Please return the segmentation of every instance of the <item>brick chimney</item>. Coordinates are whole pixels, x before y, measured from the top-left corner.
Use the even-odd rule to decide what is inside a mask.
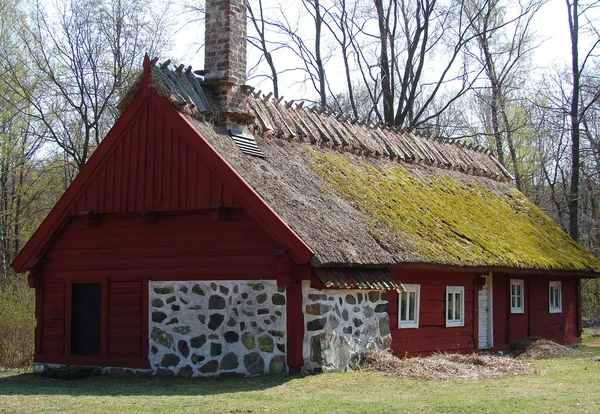
[[[212,94],[220,105],[227,124],[245,124],[252,120],[246,109],[246,89],[245,84],[246,74],[246,0],[206,0],[205,45],[205,67],[204,84],[211,89]]]

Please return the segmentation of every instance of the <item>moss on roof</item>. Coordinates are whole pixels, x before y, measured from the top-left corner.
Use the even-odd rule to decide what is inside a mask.
[[[470,266],[492,266],[535,269],[600,272],[600,262],[562,230],[520,192],[510,187],[488,188],[475,182],[460,182],[447,174],[418,178],[398,164],[375,165],[332,152],[324,152],[308,149],[312,160],[312,167],[327,183],[326,191],[336,191],[369,219],[370,235],[391,253],[406,252],[420,262]]]

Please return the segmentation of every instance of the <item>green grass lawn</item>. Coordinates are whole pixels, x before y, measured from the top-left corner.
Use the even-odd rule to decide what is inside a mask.
[[[224,379],[198,379],[108,376],[62,382],[48,379],[29,373],[24,374],[13,371],[0,372],[0,412],[103,412],[234,413],[292,412],[321,413],[439,412],[448,413],[468,412],[483,413],[562,413],[577,412],[600,413],[600,337],[586,339],[584,346],[573,356],[535,362],[539,373],[532,376],[512,377],[496,380],[454,381],[450,382],[401,380],[368,373],[323,374],[312,376],[291,376]]]

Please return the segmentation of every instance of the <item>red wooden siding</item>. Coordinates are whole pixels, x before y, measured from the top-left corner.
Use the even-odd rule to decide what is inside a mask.
[[[513,341],[530,336],[539,336],[563,344],[580,343],[578,332],[579,321],[578,301],[578,282],[577,278],[536,275],[519,276],[502,274],[494,274],[493,300],[494,304],[494,349],[507,349]],[[525,301],[524,314],[510,314],[509,291],[510,279],[524,279],[524,295]],[[562,299],[562,313],[549,313],[549,281],[561,281]]]
[[[71,210],[74,214],[84,211],[99,213],[139,212],[143,210],[158,211],[180,211],[206,209],[209,205],[222,204],[226,207],[240,207],[239,201],[222,182],[201,160],[198,154],[185,138],[178,134],[175,130],[152,105],[146,103],[142,109],[133,117],[128,128],[123,131],[103,163],[98,168],[93,178],[76,199]]]
[[[467,352],[475,349],[474,336],[474,287],[475,279],[474,275],[425,270],[391,269],[404,284],[420,284],[420,305],[419,328],[398,329],[398,294],[392,291],[388,292],[390,324],[392,339],[392,352],[396,355],[402,357],[406,355],[410,356],[428,354],[440,351]],[[446,327],[446,286],[464,286],[465,304],[464,327]]]
[[[65,325],[66,303],[66,287],[64,282],[46,282],[43,286],[43,293],[44,297],[42,315],[42,351],[46,354],[56,354],[63,355],[65,348]]]
[[[140,367],[147,367],[148,343],[148,280],[222,280],[277,279],[276,251],[280,248],[244,211],[238,209],[230,212],[226,221],[215,221],[215,215],[209,210],[177,215],[161,215],[157,223],[145,223],[132,213],[104,215],[98,224],[89,225],[86,216],[75,216],[48,250],[46,263],[41,273],[43,284],[42,296],[43,308],[41,353],[36,355],[35,362],[62,363],[82,363],[100,365]],[[69,355],[70,331],[70,286],[74,283],[98,283],[102,285],[102,310],[101,355],[97,357],[74,357]]]

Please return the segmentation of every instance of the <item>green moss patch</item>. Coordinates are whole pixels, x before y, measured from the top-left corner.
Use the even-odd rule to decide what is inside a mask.
[[[335,191],[346,199],[368,219],[371,236],[388,251],[402,252],[417,261],[444,264],[474,266],[478,265],[577,271],[600,271],[600,261],[574,241],[519,191],[498,185],[499,191],[495,193],[481,185],[460,183],[449,175],[435,175],[422,179],[416,178],[398,164],[377,167],[360,160],[353,161],[337,153],[308,150],[312,159],[312,167],[329,185],[323,192]]]

